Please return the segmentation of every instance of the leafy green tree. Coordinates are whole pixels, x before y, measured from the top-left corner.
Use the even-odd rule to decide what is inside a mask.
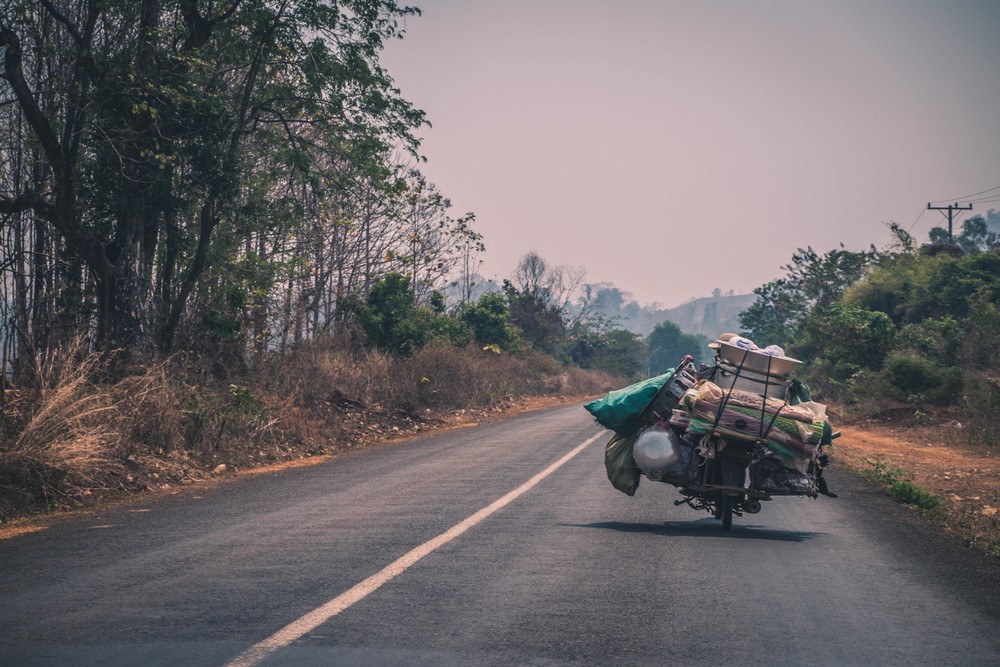
[[[503,350],[510,350],[515,349],[520,338],[519,330],[513,323],[507,300],[503,293],[491,292],[481,296],[477,302],[463,306],[458,317],[472,329],[476,340],[483,345],[494,345]]]
[[[389,0],[245,0],[226,3],[157,0],[90,2],[4,0],[0,6],[0,49],[4,53],[1,89],[13,104],[0,105],[0,123],[26,128],[19,141],[36,148],[36,179],[17,179],[0,191],[0,214],[34,214],[59,241],[69,259],[84,266],[87,274],[67,276],[77,285],[92,285],[96,311],[92,324],[100,344],[129,350],[155,342],[169,351],[177,328],[198,298],[226,302],[225,291],[200,290],[206,270],[242,252],[256,252],[254,232],[269,236],[260,219],[244,215],[254,205],[281,199],[290,184],[294,192],[349,171],[385,172],[386,156],[398,146],[414,151],[418,142],[411,132],[424,122],[423,115],[402,98],[377,59],[384,42],[401,34],[400,21],[418,11]],[[260,188],[256,176],[267,173],[267,185]]]
[[[1000,253],[986,252],[959,257],[943,254],[916,253],[892,259],[874,268],[864,280],[845,294],[845,303],[861,306],[889,314],[898,325],[948,317],[962,320],[970,314],[970,302],[977,294],[1000,304]]]
[[[566,338],[567,332],[561,309],[549,300],[545,291],[536,289],[529,285],[519,290],[508,280],[504,280],[503,287],[512,321],[522,333],[522,339],[530,343],[540,350],[554,356],[558,354],[561,346]]]
[[[965,250],[970,253],[1000,250],[1000,240],[995,232],[989,229],[985,219],[981,216],[974,216],[963,222],[961,232],[957,240],[959,244]]]
[[[620,377],[630,379],[638,378],[645,370],[647,359],[647,349],[642,337],[632,332],[622,329],[614,329],[602,333],[588,332],[576,335],[569,345],[569,355],[573,363],[583,368],[601,370]]]
[[[841,247],[820,255],[810,247],[796,251],[790,264],[782,267],[788,274],[754,290],[756,301],[738,317],[745,333],[759,344],[788,346],[796,338],[799,325],[803,318],[814,309],[821,310],[838,299],[852,285],[861,279],[870,265],[878,259],[879,253],[873,245],[868,251],[854,252]]]
[[[896,329],[891,319],[884,313],[857,306],[845,306],[838,302],[812,314],[803,320],[800,337],[790,351],[792,355],[828,368],[834,380],[843,381],[859,369],[880,370],[891,349],[896,335]]]
[[[691,334],[684,333],[677,325],[669,321],[663,321],[655,327],[647,338],[647,344],[649,352],[649,370],[652,375],[660,374],[673,367],[686,355],[691,355],[694,359],[696,364],[702,361],[705,342],[701,337]]]
[[[388,352],[407,354],[423,346],[431,337],[431,315],[426,309],[418,308],[414,303],[414,292],[409,278],[400,274],[390,273],[373,285],[365,302],[358,309],[359,321],[367,336],[370,343]]]
[[[964,221],[959,234],[954,237],[953,243],[967,253],[974,253],[1000,250],[1000,237],[990,229],[985,218],[978,214]],[[942,245],[951,243],[948,237],[948,231],[942,227],[936,227],[929,229],[929,238],[932,244]]]

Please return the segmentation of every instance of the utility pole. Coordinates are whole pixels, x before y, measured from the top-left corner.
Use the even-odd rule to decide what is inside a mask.
[[[953,243],[953,212],[959,210],[972,210],[973,207],[971,203],[967,206],[963,207],[958,205],[957,203],[943,207],[936,207],[928,203],[927,208],[930,210],[948,211],[948,235],[949,243]]]

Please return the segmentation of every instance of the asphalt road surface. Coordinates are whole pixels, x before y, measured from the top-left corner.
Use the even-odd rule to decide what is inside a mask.
[[[601,431],[578,405],[352,453],[321,465],[249,477],[206,490],[194,489],[59,521],[48,530],[0,541],[0,665],[973,665],[1000,665],[1000,562],[972,552],[920,527],[912,512],[844,472],[830,477],[839,499],[778,498],[724,532],[709,515],[674,505],[676,488],[644,479],[635,498],[616,492],[606,480],[602,454],[608,433],[581,447]]]

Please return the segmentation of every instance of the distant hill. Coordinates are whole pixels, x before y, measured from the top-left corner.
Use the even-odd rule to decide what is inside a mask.
[[[714,340],[718,335],[728,332],[739,333],[738,315],[755,301],[755,295],[751,294],[737,295],[699,298],[676,307],[661,311],[663,318],[676,324],[683,332],[700,334]]]
[[[608,318],[615,318],[617,326],[647,337],[657,325],[666,320],[674,322],[686,333],[699,334],[712,339],[722,333],[739,331],[738,314],[752,304],[755,298],[754,294],[723,294],[718,291],[713,296],[694,299],[676,307],[667,309],[657,306],[643,306],[631,299],[631,295],[609,284],[594,285],[594,308],[597,313]]]
[[[716,289],[717,295],[693,299],[674,308],[663,308],[658,304],[643,306],[636,302],[629,293],[621,290],[608,283],[591,285],[594,300],[591,306],[596,314],[615,321],[615,326],[646,337],[662,322],[668,320],[677,325],[685,333],[702,335],[713,341],[721,333],[739,332],[738,315],[755,301],[755,294],[726,294]],[[486,293],[502,290],[497,282],[476,275],[472,296],[473,302]],[[461,295],[457,285],[453,283],[444,286],[441,290],[452,304],[457,303]],[[577,313],[582,304],[578,302],[570,306]]]

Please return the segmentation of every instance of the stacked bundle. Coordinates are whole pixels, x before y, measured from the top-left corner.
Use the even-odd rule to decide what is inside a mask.
[[[701,381],[686,393],[680,404],[686,409],[686,429],[688,434],[694,436],[713,434],[727,439],[759,443],[785,459],[785,465],[804,472],[815,457],[825,428],[825,408],[821,404],[805,403],[793,406],[774,398],[768,399],[753,393],[736,390],[726,392],[710,381]],[[676,416],[670,423],[680,428],[684,418]]]

